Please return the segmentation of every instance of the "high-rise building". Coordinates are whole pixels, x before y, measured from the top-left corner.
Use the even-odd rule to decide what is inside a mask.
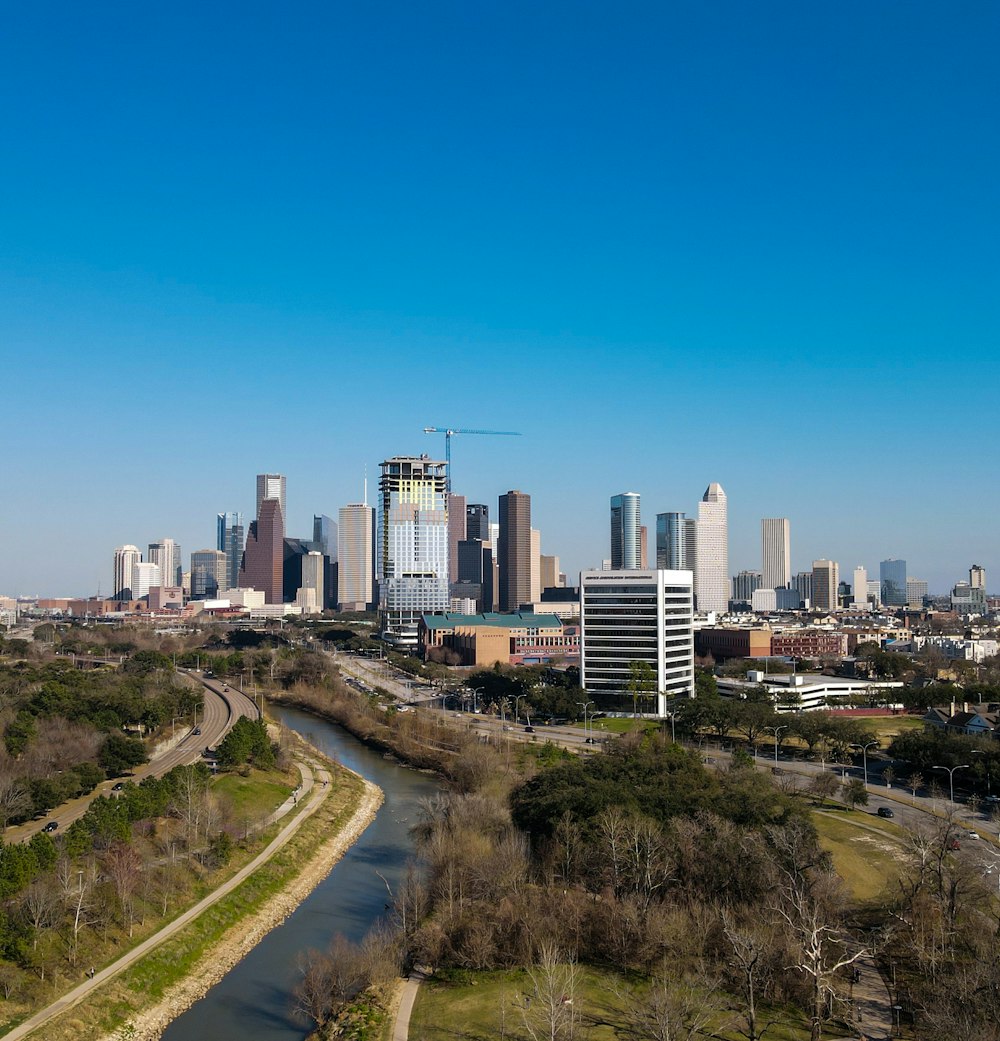
[[[258,474],[256,478],[256,518],[259,522],[261,515],[261,506],[264,500],[273,499],[279,501],[282,519],[282,530],[284,531],[287,524],[286,499],[286,479],[283,474]]]
[[[906,591],[907,565],[905,560],[891,558],[880,562],[880,572],[881,594],[882,603],[887,606],[906,606]]]
[[[751,603],[755,591],[763,587],[761,572],[744,570],[732,577],[732,600],[739,603]]]
[[[226,553],[221,550],[205,549],[191,553],[191,599],[213,599],[228,586],[227,568],[228,564]]]
[[[333,561],[338,561],[338,546],[337,523],[327,515],[313,515],[313,534],[312,539],[315,550],[326,556]]]
[[[656,565],[657,569],[674,570],[691,570],[686,560],[685,515],[679,511],[656,514]]]
[[[381,464],[378,542],[379,546],[379,585],[383,635],[391,642],[408,647],[416,647],[418,622],[422,614],[447,612],[449,608],[448,559],[447,463],[420,457],[392,457]]]
[[[616,570],[624,570],[639,569],[642,555],[641,540],[640,497],[638,493],[627,492],[611,497],[610,504],[611,534],[611,567]]]
[[[698,586],[697,555],[697,520],[693,518],[683,518],[683,531],[684,561],[682,569],[691,571],[693,576],[693,588],[695,600],[697,606]]]
[[[251,522],[246,542],[238,585],[243,588],[251,588],[264,592],[266,604],[283,604],[284,538],[284,523],[280,500],[276,498],[265,498],[260,502],[257,520]]]
[[[364,503],[344,506],[339,511],[338,538],[338,583],[337,600],[340,611],[361,611],[372,610],[376,599],[375,590],[376,563],[375,558],[375,509]]]
[[[978,564],[974,564],[970,569],[969,574],[969,584],[974,589],[986,589],[986,572],[984,568]]]
[[[640,569],[644,570],[648,570],[648,533],[646,525],[640,525]]]
[[[221,589],[236,588],[239,584],[239,574],[245,542],[245,531],[243,514],[239,512],[225,512],[217,515],[217,540],[216,549],[224,553],[226,557],[226,577]]]
[[[798,594],[801,602],[812,604],[813,598],[813,571],[799,572],[794,576],[792,585]]]
[[[720,484],[713,482],[706,490],[700,503],[696,532],[697,604],[698,611],[724,613],[728,607],[730,587],[728,560],[728,526],[726,494]]]
[[[323,611],[325,597],[324,580],[325,571],[324,560],[325,554],[317,550],[312,550],[303,555],[301,562],[301,583],[296,593],[295,602],[308,613],[319,613]]]
[[[925,606],[928,595],[928,582],[915,578],[907,577],[907,607],[919,609]]]
[[[465,496],[452,493],[448,493],[448,539],[449,543],[448,572],[449,584],[456,582],[458,572],[458,544],[467,538],[467,505]]]
[[[543,591],[548,588],[555,588],[559,586],[560,568],[559,556],[549,555],[541,555],[540,560],[540,583]]]
[[[132,592],[132,574],[134,565],[142,560],[141,552],[137,546],[127,544],[116,548],[114,552],[112,592],[112,600],[126,600],[133,599]]]
[[[541,597],[541,535],[540,530],[531,527],[530,536],[531,541],[530,552],[530,595],[528,603],[537,603]]]
[[[531,589],[531,533],[530,496],[514,489],[499,497],[499,541],[497,549],[499,572],[499,606],[501,611],[517,611],[520,604],[529,602]]]
[[[812,606],[817,609],[827,611],[835,611],[838,607],[839,569],[838,562],[824,560],[813,561],[812,582]]]
[[[649,666],[655,715],[664,716],[668,699],[694,696],[693,599],[690,571],[623,569],[611,571],[583,571],[580,577],[581,644],[581,686],[598,701],[598,707],[631,711],[634,705],[629,687],[634,662],[644,662]]]
[[[133,565],[131,583],[132,599],[137,600],[147,596],[151,588],[163,585],[160,566],[150,562],[137,561]]]
[[[491,540],[488,506],[483,504],[466,504],[466,540],[477,540],[486,542]]]
[[[148,545],[147,561],[159,565],[161,576],[161,584],[167,586],[175,586],[180,585],[183,570],[180,545],[170,538],[166,538]]]
[[[790,550],[790,521],[786,518],[763,518],[761,523],[762,569],[762,588],[775,589],[788,586],[792,578]]]
[[[868,584],[867,571],[864,567],[859,565],[853,570],[852,595],[852,605],[858,607],[867,607],[869,602],[868,599]]]

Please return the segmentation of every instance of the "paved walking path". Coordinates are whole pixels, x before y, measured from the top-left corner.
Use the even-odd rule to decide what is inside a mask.
[[[220,887],[127,953],[5,1035],[3,1041],[16,1041],[27,1036],[53,1017],[67,1010],[89,995],[97,988],[132,965],[188,924],[238,886],[288,842],[305,820],[316,811],[329,792],[330,774],[320,766],[299,761],[298,766],[302,779],[301,787],[271,815],[270,822],[286,815],[297,806],[300,800],[304,803],[300,811],[279,833],[265,849]],[[315,786],[312,766],[316,766],[318,780],[328,783]],[[305,799],[311,792],[312,798]]]
[[[403,983],[397,1007],[396,1016],[393,1028],[392,1041],[408,1041],[409,1022],[420,983],[427,978],[426,972],[418,968],[413,971]]]

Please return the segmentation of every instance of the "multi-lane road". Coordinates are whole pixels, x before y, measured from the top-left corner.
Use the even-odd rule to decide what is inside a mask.
[[[259,718],[260,713],[253,699],[225,681],[203,675],[194,670],[176,670],[190,682],[204,686],[204,706],[201,718],[184,724],[182,737],[144,765],[136,769],[130,779],[136,783],[149,776],[160,777],[179,765],[186,765],[199,760],[205,748],[215,746],[225,735],[239,717]],[[3,840],[7,843],[25,841],[54,822],[56,831],[62,830],[83,815],[95,797],[112,794],[116,781],[112,779],[101,783],[90,793],[56,807],[43,819],[30,821],[7,829],[3,834]]]

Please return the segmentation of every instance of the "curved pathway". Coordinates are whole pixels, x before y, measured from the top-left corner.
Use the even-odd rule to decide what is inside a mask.
[[[5,1035],[3,1041],[14,1041],[27,1036],[50,1019],[68,1009],[90,994],[97,988],[132,965],[192,921],[238,886],[288,842],[303,822],[316,811],[332,789],[328,785],[331,776],[323,767],[317,770],[318,779],[327,783],[318,787],[314,784],[314,775],[310,765],[300,762],[298,766],[302,777],[302,786],[271,815],[272,821],[287,815],[298,803],[299,796],[312,795],[299,812],[279,833],[261,853],[217,889],[190,908],[173,921],[86,981]]]

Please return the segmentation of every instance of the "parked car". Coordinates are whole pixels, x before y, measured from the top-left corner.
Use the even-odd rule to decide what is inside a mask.
[[[124,787],[124,782],[116,782],[112,787],[112,791],[117,792],[122,791]]]
[[[50,821],[43,827],[42,831],[48,833],[56,831],[59,827],[58,822],[54,821]]]
[[[894,817],[894,812],[891,808],[882,806],[877,809],[877,815],[884,818],[890,818]]]

